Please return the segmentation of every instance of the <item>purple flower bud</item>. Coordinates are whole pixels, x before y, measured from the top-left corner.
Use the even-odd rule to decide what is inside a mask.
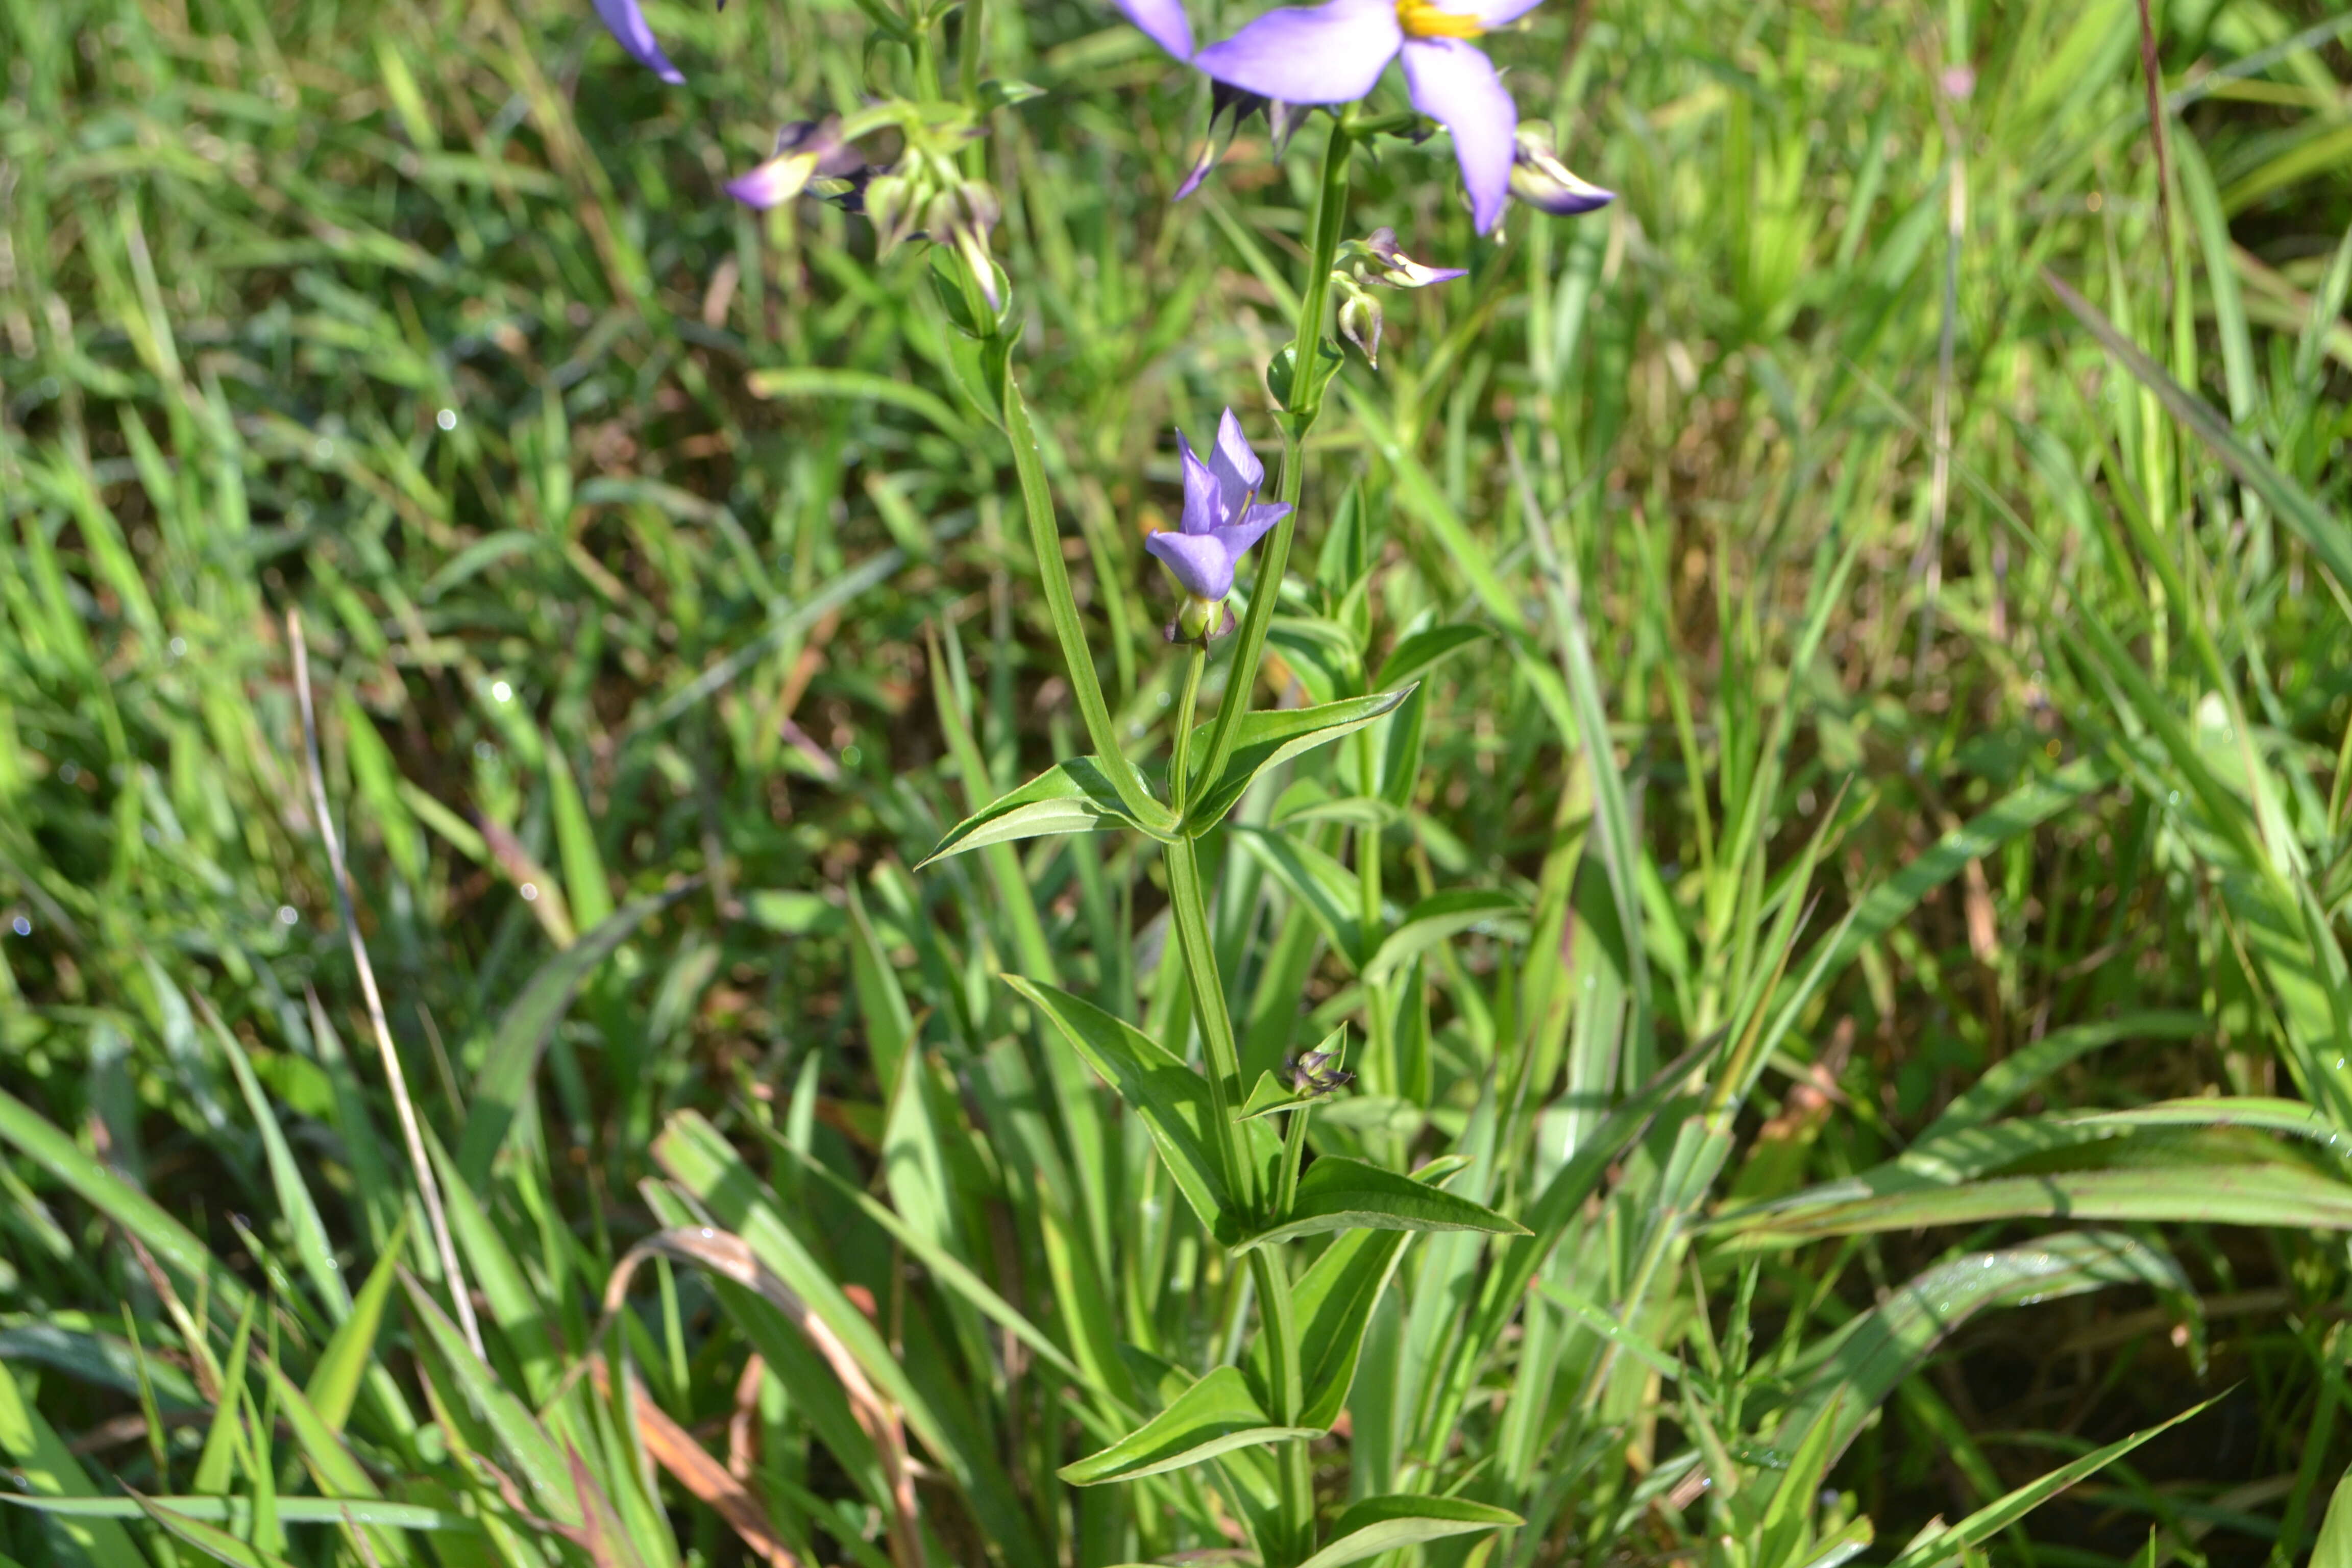
[[[1418,289],[1466,277],[1465,268],[1433,268],[1413,260],[1400,247],[1393,229],[1383,226],[1359,243],[1360,250],[1374,265],[1373,280],[1395,287]]]

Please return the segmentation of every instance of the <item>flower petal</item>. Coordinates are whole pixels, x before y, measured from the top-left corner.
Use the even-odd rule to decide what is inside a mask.
[[[1229,583],[1233,562],[1236,562],[1270,529],[1292,510],[1287,503],[1268,503],[1251,506],[1245,520],[1233,525],[1215,529],[1212,538],[1227,553]]]
[[[1483,25],[1490,28],[1499,27],[1515,21],[1541,4],[1543,0],[1478,0],[1465,8],[1476,16]]]
[[[1145,539],[1146,549],[1163,562],[1190,596],[1212,602],[1223,599],[1232,587],[1234,579],[1234,557],[1215,537],[1160,531]]]
[[[595,8],[601,19],[627,52],[667,82],[682,85],[686,78],[666,57],[636,0],[594,0]]]
[[[1517,107],[1484,52],[1458,39],[1416,37],[1407,41],[1402,51],[1412,100],[1416,110],[1445,125],[1452,136],[1479,233],[1490,231],[1505,211],[1514,155]]]
[[[1219,522],[1236,517],[1264,483],[1265,467],[1255,456],[1229,406],[1221,416],[1216,440],[1207,466],[1219,480],[1223,513]]]
[[[793,199],[806,188],[815,163],[808,154],[789,152],[761,163],[748,173],[727,183],[725,189],[731,197],[759,210],[768,210]]]
[[[1194,53],[1193,38],[1182,0],[1115,0],[1126,17],[1178,60],[1190,62]]]
[[[1333,0],[1315,8],[1279,8],[1255,21],[1230,38],[1202,50],[1193,63],[1210,77],[1293,105],[1351,102],[1369,94],[1404,38],[1391,0]]]
[[[1204,536],[1227,520],[1223,484],[1211,467],[1200,459],[1181,429],[1176,434],[1181,468],[1183,496],[1181,531],[1187,536]]]

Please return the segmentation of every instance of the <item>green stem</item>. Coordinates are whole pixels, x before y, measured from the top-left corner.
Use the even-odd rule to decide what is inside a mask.
[[[958,80],[960,95],[967,104],[977,106],[986,34],[985,0],[963,0],[961,18]]]
[[[1213,1119],[1228,1188],[1244,1224],[1257,1214],[1256,1174],[1244,1152],[1245,1142],[1231,1113],[1240,1086],[1237,1045],[1208,929],[1206,900],[1193,840],[1179,834],[1165,847],[1171,915],[1207,1058]]]
[[[1177,818],[1151,796],[1139,773],[1122,749],[1098,681],[1069,581],[1058,526],[1035,433],[1009,362],[1003,369],[1003,417],[1023,494],[1032,545],[1052,619],[1082,716],[1099,763],[1124,805],[1148,831],[1157,835],[1171,830]]]
[[[1174,814],[1181,819],[1188,805],[1191,782],[1189,762],[1198,693],[1206,658],[1205,647],[1195,643],[1188,657],[1184,683],[1178,706],[1168,787]]]
[[[1237,741],[1239,722],[1247,711],[1268,628],[1291,549],[1303,483],[1303,447],[1319,412],[1326,384],[1320,350],[1329,302],[1330,272],[1346,224],[1353,137],[1349,121],[1335,117],[1326,156],[1312,230],[1312,247],[1292,350],[1293,377],[1287,409],[1282,422],[1284,455],[1277,498],[1292,509],[1280,521],[1260,560],[1234,661],[1213,731],[1203,777],[1217,777]]]
[[[1261,1331],[1266,1339],[1276,1409],[1271,1413],[1277,1426],[1297,1426],[1303,1405],[1303,1385],[1298,1356],[1298,1337],[1287,1263],[1274,1246],[1256,1247],[1249,1255],[1261,1312]],[[1314,1504],[1309,1451],[1304,1440],[1281,1442],[1277,1449],[1278,1478],[1284,1540],[1260,1542],[1264,1568],[1290,1568],[1311,1553],[1314,1547]]]

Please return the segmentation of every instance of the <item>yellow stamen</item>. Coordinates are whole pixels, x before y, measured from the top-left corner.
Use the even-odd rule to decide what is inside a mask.
[[[1407,37],[1470,38],[1481,36],[1486,30],[1477,17],[1443,9],[1432,0],[1397,0],[1396,14],[1400,26]]]

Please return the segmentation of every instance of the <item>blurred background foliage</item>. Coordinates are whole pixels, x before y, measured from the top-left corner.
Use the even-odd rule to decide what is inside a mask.
[[[828,207],[760,216],[717,194],[776,123],[903,88],[851,0],[650,9],[689,83],[666,88],[553,0],[0,0],[0,1436],[27,1486],[217,1497],[215,1538],[133,1511],[66,1523],[0,1510],[0,1562],[881,1561],[881,1444],[757,1294],[664,1259],[636,1271],[625,1338],[667,1432],[584,1373],[606,1276],[739,1176],[812,1271],[792,1284],[820,1318],[847,1301],[930,1402],[919,1479],[934,1555],[1107,1563],[1215,1533],[1213,1514],[1068,1501],[1057,1465],[1100,1445],[1076,1392],[1216,1359],[1229,1280],[1195,1279],[1146,1152],[996,979],[1002,966],[1165,1024],[1179,992],[1150,857],[1056,838],[911,874],[947,826],[1076,746],[1006,451],[964,391],[919,247],[881,259],[864,223]],[[1443,143],[1384,140],[1359,172],[1358,229],[1475,270],[1452,287],[1398,297],[1376,374],[1351,355],[1318,437],[1269,702],[1355,689],[1409,633],[1476,628],[1428,671],[1421,768],[1374,828],[1391,899],[1480,890],[1417,954],[1399,1052],[1331,1147],[1473,1158],[1478,1194],[1520,1212],[1685,1049],[1770,1018],[1712,1194],[1678,1208],[1664,1144],[1613,1124],[1523,1311],[1490,1256],[1423,1244],[1375,1318],[1366,1364],[1392,1381],[1332,1442],[1360,1473],[1417,1476],[1518,1508],[1496,1563],[1832,1558],[1847,1520],[1874,1520],[1882,1555],[2034,1477],[2212,1398],[2214,1404],[2010,1530],[1969,1547],[2025,1563],[2298,1561],[2347,1461],[2352,19],[2309,0],[2166,0],[2153,12],[2158,89],[2133,0],[1557,0],[1495,45],[1525,112],[1556,120],[1570,161],[1622,194],[1573,223],[1520,209],[1498,246],[1474,241]],[[1310,162],[1245,136],[1190,202],[1169,201],[1204,118],[1199,84],[1087,0],[990,8],[992,54],[1041,93],[992,117],[1024,368],[1066,545],[1121,724],[1151,736],[1171,705],[1171,592],[1139,547],[1178,505],[1168,430],[1204,431],[1228,402],[1263,428],[1265,363],[1285,336]],[[1370,788],[1350,756],[1303,767],[1229,834],[1216,911],[1251,1062],[1360,1016],[1360,946],[1277,826],[1330,837]],[[391,1034],[444,1163],[503,1392],[480,1385],[432,1305],[437,1265],[385,1092],[307,784],[285,616],[309,632],[327,790],[341,822]],[[1846,1364],[1842,1454],[1824,1477],[1790,1414]],[[725,1451],[770,1544],[666,1444]],[[2056,1115],[2221,1096],[2270,1109],[2084,1124]],[[1818,1522],[1739,1512],[1796,1475],[1828,1489]],[[295,1494],[388,1500],[338,1535]],[[1937,1137],[1920,1184],[1873,1182],[1904,1149]],[[1893,1336],[1876,1372],[1854,1371],[1857,1312]],[[2035,1131],[1981,1148],[1950,1141],[2014,1110]]]

